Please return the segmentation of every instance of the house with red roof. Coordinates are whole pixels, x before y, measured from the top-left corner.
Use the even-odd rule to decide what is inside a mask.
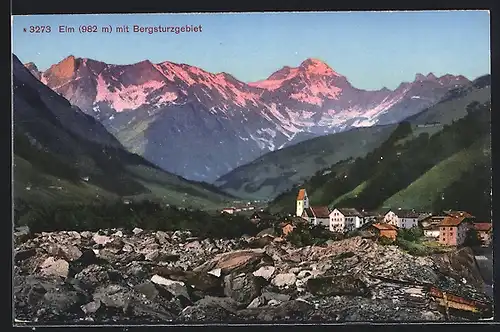
[[[328,207],[324,206],[317,206],[313,207],[305,208],[301,217],[307,220],[314,225],[322,224],[323,225],[328,228],[329,228],[330,220],[329,214],[330,214]]]
[[[473,225],[474,229],[478,232],[479,236],[483,242],[484,246],[488,246],[491,244],[492,234],[492,223],[474,223]]]
[[[438,224],[440,230],[440,234],[438,239],[440,244],[451,246],[458,246],[464,243],[468,230],[473,227],[474,216],[466,212],[462,211],[448,211],[445,218]]]
[[[394,240],[396,239],[397,235],[398,228],[396,226],[386,223],[375,223],[371,225],[370,225],[368,229],[369,232],[372,233],[378,237],[382,237],[383,236],[391,239]]]

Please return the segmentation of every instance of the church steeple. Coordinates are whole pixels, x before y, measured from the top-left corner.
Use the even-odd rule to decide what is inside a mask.
[[[299,190],[296,202],[296,216],[300,217],[305,209],[309,208],[309,201],[308,199],[306,190],[302,188],[302,189]]]

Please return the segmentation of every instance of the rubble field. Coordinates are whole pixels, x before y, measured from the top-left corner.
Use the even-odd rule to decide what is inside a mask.
[[[268,235],[253,237],[246,236],[236,239],[204,239],[193,237],[189,231],[162,232],[136,229],[130,230],[70,231],[35,234],[19,232],[15,234],[14,271],[14,314],[16,323],[57,324],[142,324],[192,322],[214,323],[219,322],[343,322],[362,321],[367,322],[472,320],[493,314],[468,312],[439,305],[429,289],[434,287],[490,308],[492,300],[484,294],[482,278],[475,265],[474,257],[468,248],[448,253],[425,257],[411,256],[395,246],[383,246],[369,239],[355,237],[339,241],[330,241],[324,246],[295,247],[281,238]]]

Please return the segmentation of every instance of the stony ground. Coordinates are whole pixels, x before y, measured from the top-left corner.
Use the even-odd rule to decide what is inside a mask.
[[[482,293],[482,281],[468,250],[432,257],[414,257],[393,246],[382,246],[368,239],[356,237],[340,241],[330,241],[327,245],[296,248],[279,237],[265,235],[235,239],[201,239],[193,237],[189,232],[152,232],[135,229],[131,231],[119,230],[108,230],[96,232],[77,232],[71,231],[30,235],[20,232],[16,234],[14,277],[15,318],[17,322],[58,323],[126,323],[207,322],[252,321],[256,322],[277,321],[434,321],[471,319],[458,314],[445,315],[428,294],[428,285],[435,285],[465,296],[487,302],[492,301]]]

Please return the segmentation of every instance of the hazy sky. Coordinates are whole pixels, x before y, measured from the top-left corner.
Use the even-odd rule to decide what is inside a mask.
[[[262,80],[284,65],[297,66],[305,59],[311,57],[323,60],[339,73],[345,75],[355,87],[366,89],[378,89],[384,86],[393,89],[403,81],[412,81],[416,73],[461,74],[472,79],[490,72],[490,21],[488,11],[443,11],[439,12],[396,12],[280,13],[235,14],[168,14],[58,15],[15,16],[13,20],[13,52],[24,62],[33,62],[42,70],[72,54],[78,57],[85,57],[113,64],[129,64],[148,59],[155,63],[168,60],[197,66],[211,72],[226,72],[245,82]],[[114,29],[118,26],[167,26],[202,25],[202,32],[180,33],[123,33],[115,32],[79,33],[77,28],[81,25],[96,25],[100,31],[103,26],[110,26]],[[36,25],[51,26],[51,33],[29,33],[30,27]],[[76,27],[75,33],[62,33],[58,31],[59,24]]]

